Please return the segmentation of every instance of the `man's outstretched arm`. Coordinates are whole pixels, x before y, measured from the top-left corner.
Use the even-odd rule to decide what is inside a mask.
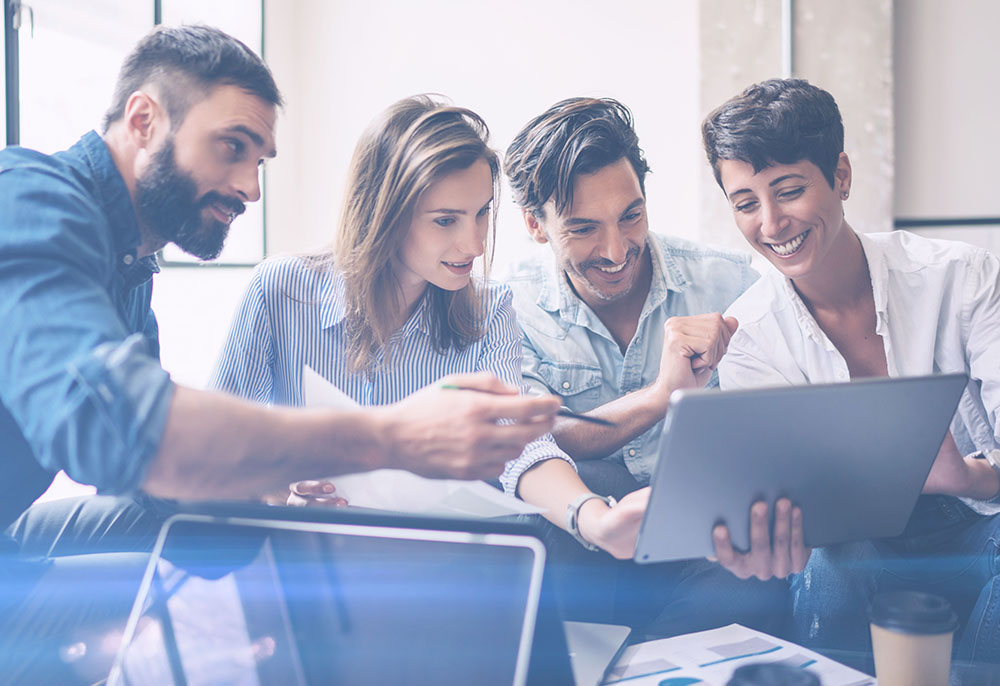
[[[149,466],[141,488],[153,496],[184,499],[254,497],[298,480],[382,468],[399,468],[430,477],[487,478],[499,476],[506,462],[516,458],[528,442],[550,430],[559,402],[557,397],[522,397],[488,373],[449,376],[393,405],[345,410],[265,408],[226,395],[176,387],[159,449]],[[441,383],[473,390],[447,390]],[[511,419],[511,423],[497,424],[498,419]]]

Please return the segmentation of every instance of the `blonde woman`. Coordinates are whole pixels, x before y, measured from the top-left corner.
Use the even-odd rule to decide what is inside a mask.
[[[266,404],[301,406],[303,368],[307,364],[362,406],[393,404],[430,384],[445,383],[484,392],[455,391],[455,433],[477,423],[509,419],[469,457],[468,478],[495,477],[558,408],[558,399],[519,397],[521,343],[508,288],[472,277],[475,259],[484,258],[484,274],[488,275],[499,173],[498,157],[487,145],[488,130],[481,118],[470,110],[444,105],[425,95],[397,101],[375,120],[358,142],[351,165],[339,231],[332,251],[322,255],[269,258],[257,267],[239,308],[212,381],[215,388]],[[523,452],[539,460],[556,457],[568,460],[549,437],[528,443]],[[331,484],[304,482],[293,485],[293,494],[334,497]],[[443,443],[453,440],[451,433],[436,438]]]

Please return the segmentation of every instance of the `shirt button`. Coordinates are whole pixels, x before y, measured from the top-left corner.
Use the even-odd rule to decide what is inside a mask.
[[[562,381],[562,388],[564,389],[568,389],[570,388],[570,384],[568,381],[564,381],[563,383]]]
[[[131,254],[125,254],[122,259],[123,263],[127,266],[131,265],[134,261],[135,257]]]
[[[628,453],[630,457],[635,457],[636,453],[636,450],[634,449],[629,449]]]

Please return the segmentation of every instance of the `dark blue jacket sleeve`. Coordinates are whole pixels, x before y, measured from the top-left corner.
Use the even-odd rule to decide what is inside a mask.
[[[147,339],[126,322],[119,308],[121,294],[115,292],[116,258],[111,229],[93,192],[84,183],[40,162],[0,169],[0,397],[40,464],[48,470],[64,469],[74,480],[96,485],[102,492],[123,493],[141,485],[148,462],[157,454],[174,388]]]

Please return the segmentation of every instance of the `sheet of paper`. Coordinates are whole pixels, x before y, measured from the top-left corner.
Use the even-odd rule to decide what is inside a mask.
[[[617,663],[610,671],[604,685],[624,683],[630,686],[725,686],[736,669],[742,665],[761,662],[779,662],[814,672],[825,686],[871,686],[876,683],[874,678],[797,645],[736,624],[721,628],[642,643],[627,648]]]
[[[305,364],[303,368],[302,381],[303,389],[303,401],[306,407],[323,407],[337,409],[350,409],[358,406],[357,402],[347,395],[312,368]]]
[[[516,514],[540,513],[544,510],[507,495],[482,481],[473,481],[424,478],[403,470],[382,469],[370,472],[331,477],[338,495],[345,498],[351,506],[415,513],[472,517],[495,517]],[[340,408],[356,407],[357,403],[310,367],[303,366],[303,398],[306,406]]]

